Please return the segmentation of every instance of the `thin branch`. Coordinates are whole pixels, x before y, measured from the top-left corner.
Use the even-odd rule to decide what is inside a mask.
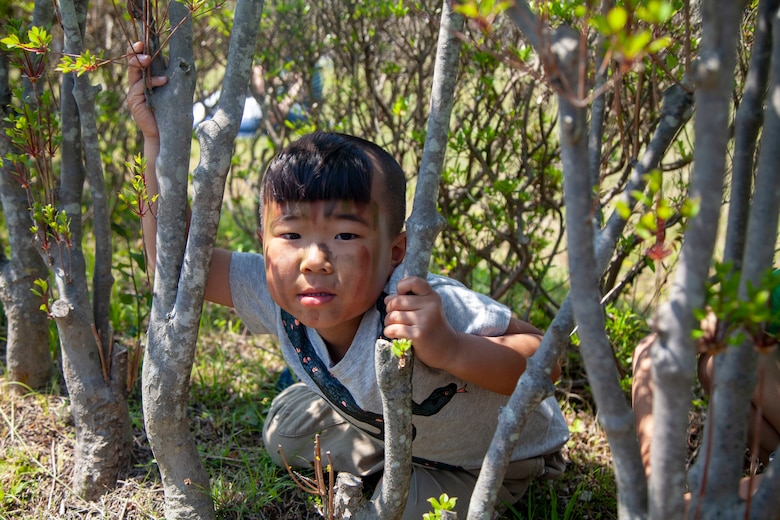
[[[552,394],[553,390],[549,383],[549,368],[559,359],[569,342],[569,336],[574,327],[574,319],[570,294],[564,301],[548,329],[536,354],[528,361],[528,365],[509,401],[502,411],[497,429],[487,454],[472,497],[468,519],[490,518],[497,498],[495,491],[503,480],[510,455],[517,443],[510,440],[516,438],[534,408],[546,397]],[[673,85],[664,94],[661,120],[643,157],[635,163],[629,185],[622,196],[627,206],[633,208],[637,202],[631,195],[632,190],[644,190],[645,182],[644,174],[656,167],[679,131],[687,122],[692,112],[692,97],[679,85]],[[609,218],[597,241],[596,254],[599,271],[606,266],[627,222],[618,212],[614,212]]]
[[[741,102],[735,116],[734,155],[728,221],[724,254],[724,261],[732,261],[735,270],[739,270],[744,249],[752,183],[754,160],[760,128],[763,122],[763,107],[766,95],[772,52],[772,19],[780,4],[779,0],[762,0],[759,5],[753,44],[751,51],[749,70],[745,79],[745,85]]]

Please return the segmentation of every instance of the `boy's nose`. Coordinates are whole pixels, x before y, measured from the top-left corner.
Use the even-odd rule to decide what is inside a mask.
[[[330,260],[330,253],[326,244],[314,243],[306,247],[303,253],[303,256],[300,267],[302,272],[322,272],[326,273],[332,271],[332,266]]]

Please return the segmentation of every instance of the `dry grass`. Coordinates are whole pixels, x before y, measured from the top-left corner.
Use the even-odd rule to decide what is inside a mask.
[[[273,383],[282,361],[270,349],[253,344],[247,337],[236,334],[222,334],[202,342],[193,376],[191,413],[193,434],[212,482],[212,492],[219,518],[242,519],[306,520],[320,518],[310,497],[295,487],[289,477],[271,463],[262,446],[261,432],[262,420],[273,395]],[[73,426],[67,398],[59,395],[56,385],[52,393],[31,393],[22,397],[12,396],[5,387],[0,388],[0,511],[0,519],[164,519],[164,495],[157,468],[141,425],[139,397],[137,389],[130,401],[134,424],[132,463],[115,487],[96,502],[87,502],[74,495],[68,484],[73,467]],[[569,465],[566,475],[555,482],[533,485],[526,497],[503,518],[548,518],[551,506],[562,512],[571,499],[575,518],[616,518],[616,502],[609,447],[586,400],[561,397],[573,436],[563,451]]]
[[[88,502],[76,497],[68,485],[73,468],[73,430],[67,398],[55,395],[31,394],[21,397],[12,396],[3,388],[0,398],[1,421],[0,426],[0,450],[4,455],[0,468],[0,479],[4,493],[0,506],[0,517],[34,519],[56,518],[67,519],[98,518],[154,518],[153,512],[162,510],[163,496],[159,481],[142,470],[143,464],[133,467],[113,491],[98,502]],[[133,459],[138,464],[145,455],[136,432],[133,445]]]

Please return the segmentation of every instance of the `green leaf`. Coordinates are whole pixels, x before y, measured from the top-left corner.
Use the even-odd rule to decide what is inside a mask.
[[[672,42],[671,37],[665,36],[652,41],[647,47],[647,51],[650,53],[656,53],[668,47]]]
[[[684,201],[680,211],[682,215],[688,218],[692,218],[696,216],[699,212],[700,208],[700,203],[698,198],[696,199],[687,199]]]
[[[9,36],[0,40],[0,44],[2,44],[10,49],[18,48],[21,43],[18,36],[15,33]]]
[[[624,28],[628,20],[628,14],[624,7],[616,6],[609,10],[606,16],[606,20],[611,34],[617,33]]]
[[[768,304],[770,293],[768,290],[760,290],[754,295],[753,299],[753,303],[757,306],[765,306]]]
[[[393,339],[391,349],[394,355],[401,359],[412,346],[411,340],[405,339]]]
[[[662,24],[666,22],[675,14],[676,10],[674,6],[670,2],[658,0],[652,0],[643,6],[638,6],[635,13],[638,18],[649,23]]]
[[[632,59],[640,55],[648,44],[652,39],[652,34],[647,28],[627,38],[622,47],[622,52],[626,58]]]
[[[670,207],[666,201],[662,201],[657,210],[657,214],[659,218],[666,220],[670,219],[674,214],[674,209]]]
[[[662,174],[659,169],[654,169],[646,175],[646,179],[648,188],[652,193],[657,193],[661,189],[662,183]]]
[[[472,1],[468,3],[457,2],[453,7],[454,11],[468,18],[475,18],[479,16],[479,9],[476,2]]]
[[[584,422],[579,418],[575,418],[572,423],[569,427],[569,433],[582,433],[586,430]]]
[[[625,201],[621,200],[616,203],[616,210],[622,219],[626,220],[630,217],[631,213],[631,209]]]
[[[645,227],[645,229],[655,232],[656,228],[656,215],[652,213],[647,213],[642,216],[640,220],[640,224]]]
[[[37,26],[33,26],[28,32],[28,39],[32,45],[42,50],[46,48],[50,45],[52,40],[52,36],[42,27]]]

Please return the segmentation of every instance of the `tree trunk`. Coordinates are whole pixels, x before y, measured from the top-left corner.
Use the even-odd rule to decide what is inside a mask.
[[[587,136],[581,112],[568,102],[578,95],[572,88],[560,94],[564,170],[570,223],[572,256],[572,278],[577,277],[578,304],[574,304],[574,280],[572,293],[567,297],[545,335],[537,354],[532,357],[509,402],[502,412],[498,427],[478,480],[469,511],[469,519],[488,519],[492,517],[497,487],[503,479],[509,457],[517,442],[517,436],[531,409],[553,392],[549,380],[549,369],[564,351],[573,327],[573,309],[579,307],[580,332],[589,379],[594,382],[594,392],[600,410],[600,417],[616,456],[617,473],[621,495],[619,508],[623,515],[634,517],[643,515],[646,508],[644,478],[631,423],[632,417],[616,384],[614,364],[602,362],[613,356],[603,334],[603,318],[593,311],[601,308],[600,301],[586,301],[599,295],[598,286],[592,284],[606,266],[627,221],[616,211],[595,240],[591,233],[595,226],[592,202],[576,199],[592,192],[593,171],[590,177],[582,174],[582,164],[589,164],[593,169],[598,154],[584,146],[586,139],[590,147],[600,146],[601,136]],[[551,34],[525,4],[515,4],[507,12],[546,63],[551,64],[548,70],[556,84],[574,86],[578,84],[580,67],[574,62],[567,63],[564,58],[577,60],[576,38],[559,30]],[[634,166],[630,182],[622,197],[626,207],[633,207],[637,204],[632,192],[643,191],[646,181],[643,176],[657,166],[679,130],[691,116],[691,97],[679,85],[665,91],[660,122],[646,151]],[[562,44],[567,41],[571,44],[568,53],[562,51],[568,47]],[[592,124],[592,131],[598,131],[598,125]],[[587,161],[588,151],[592,161]]]
[[[724,261],[733,261],[736,272],[740,270],[744,247],[754,171],[754,159],[763,118],[763,106],[766,99],[766,93],[772,49],[772,25],[774,16],[780,4],[779,0],[762,0],[759,5],[749,67],[742,98],[736,113],[734,125],[734,153],[726,239],[724,255]]]
[[[190,106],[195,84],[195,71],[192,56],[192,32],[190,15],[182,5],[173,3],[169,14],[171,26],[179,26],[170,41],[169,84],[154,92],[148,101],[155,110],[161,137],[161,150],[157,162],[157,171],[159,180],[157,258],[152,307],[142,374],[142,387],[144,418],[147,435],[161,473],[165,494],[165,517],[172,519],[198,518],[210,519],[215,517],[208,478],[189,430],[188,408],[191,370],[196,345],[198,321],[201,314],[202,299],[196,300],[187,292],[177,297],[177,286],[184,273],[180,273],[186,238],[187,185],[192,121]],[[186,300],[188,307],[180,316],[175,309],[177,299]],[[198,226],[193,224],[191,232],[197,232]]]
[[[699,213],[689,220],[678,266],[675,273],[668,303],[661,308],[656,322],[659,334],[652,351],[653,365],[652,373],[654,393],[653,410],[655,429],[651,454],[650,501],[650,517],[659,519],[681,518],[684,510],[683,493],[686,486],[686,465],[689,400],[679,398],[689,393],[695,379],[696,346],[692,338],[692,330],[695,324],[694,310],[704,308],[705,285],[712,261],[721,204],[729,128],[729,112],[736,60],[735,45],[743,7],[739,2],[725,1],[702,4],[702,40],[696,74],[696,100],[694,166],[689,197],[699,202]]]
[[[189,10],[181,4],[172,3],[169,13],[171,27],[177,27],[170,40],[169,65],[164,72],[169,78],[168,84],[154,92],[149,101],[155,110],[161,138],[161,147],[156,166],[160,189],[157,234],[157,270],[154,281],[154,294],[142,380],[144,415],[147,434],[163,478],[166,518],[210,519],[215,517],[208,478],[189,430],[188,409],[190,382],[207,273],[214,246],[225,182],[231,160],[232,145],[238,131],[263,4],[261,1],[239,0],[236,6],[227,65],[218,110],[212,119],[200,125],[198,132],[202,159],[193,174],[195,196],[188,236],[187,229],[187,188],[192,122],[191,104],[195,85],[195,72],[192,54],[192,28]]]
[[[130,455],[131,433],[126,397],[127,354],[125,350],[112,345],[107,313],[103,316],[96,316],[90,302],[81,242],[83,237],[80,214],[86,169],[92,169],[90,181],[95,209],[93,219],[105,221],[95,225],[95,233],[109,233],[108,213],[101,201],[106,199],[99,159],[96,153],[97,142],[86,143],[81,140],[86,137],[97,139],[94,110],[94,92],[86,73],[77,81],[72,73],[63,76],[61,93],[62,131],[62,167],[58,210],[67,212],[72,239],[69,244],[62,240],[47,257],[51,263],[59,296],[52,308],[52,315],[57,322],[62,348],[64,376],[70,397],[76,432],[75,458],[77,462],[73,477],[74,490],[91,501],[114,486],[119,475],[126,470]],[[82,40],[87,8],[87,1],[63,0],[60,4],[60,15],[65,35],[65,51],[74,54],[83,52]],[[96,236],[96,264],[110,256],[110,241],[108,236]],[[95,294],[96,306],[107,308],[107,304],[100,301],[108,296]],[[102,280],[109,285],[99,290],[110,294],[110,281]],[[96,319],[103,329],[98,332]],[[81,157],[86,157],[86,167]]]
[[[7,321],[6,352],[6,367],[10,391],[19,394],[45,388],[50,379],[53,366],[49,349],[50,338],[47,314],[39,309],[43,301],[30,290],[35,287],[34,281],[38,279],[48,279],[48,271],[31,241],[30,222],[27,213],[27,198],[24,190],[10,178],[10,174],[4,168],[0,173],[0,188],[3,209],[10,239],[11,259],[0,254],[0,298]],[[0,154],[5,155],[3,150],[5,141],[0,141]]]
[[[757,379],[758,355],[750,335],[740,346],[729,348],[722,354],[715,357],[713,387],[702,452],[711,457],[701,457],[697,464],[697,475],[704,475],[696,490],[704,490],[700,506],[703,518],[734,518],[743,514],[745,503],[733,496],[733,490],[742,476],[743,458],[747,437],[750,403]],[[780,108],[776,102],[780,87],[780,63],[772,59],[770,93],[771,102],[766,105],[756,179],[756,188],[750,204],[738,299],[745,301],[749,298],[748,287],[761,287],[761,276],[771,271],[778,228],[778,209],[780,205],[780,171],[777,167],[780,150],[775,144],[780,138]],[[777,7],[774,5],[772,54],[780,57],[780,28],[777,23]],[[761,484],[761,491],[765,497],[774,496],[775,507],[765,503],[766,511],[777,511],[777,492]],[[708,431],[717,432],[709,436]]]
[[[50,333],[46,313],[40,310],[42,299],[31,292],[36,279],[48,280],[48,270],[33,243],[30,231],[29,202],[26,192],[4,167],[0,167],[0,198],[8,232],[11,257],[7,258],[0,252],[0,295],[7,321],[6,365],[11,392],[25,393],[30,389],[43,389],[49,382],[53,367],[49,346]],[[11,100],[8,64],[6,57],[0,53],[0,131],[5,134],[6,118]],[[7,139],[0,139],[0,158],[13,151]],[[37,10],[34,17],[34,24],[38,18],[45,17]]]
[[[609,440],[613,454],[619,493],[618,514],[620,518],[639,518],[646,509],[646,483],[634,426],[633,414],[621,391],[609,341],[605,333],[604,315],[600,303],[599,279],[601,274],[596,259],[594,232],[595,226],[592,197],[593,189],[588,176],[578,171],[588,158],[586,112],[569,101],[578,94],[573,87],[581,82],[580,74],[578,35],[572,31],[563,31],[559,28],[551,34],[551,53],[555,56],[558,73],[562,76],[562,83],[569,86],[559,97],[559,114],[561,130],[561,156],[564,173],[564,194],[569,251],[568,260],[571,279],[571,296],[586,369],[599,410],[598,418]]]
[[[406,223],[409,243],[405,260],[405,275],[426,278],[434,241],[446,222],[436,209],[438,189],[446,153],[457,75],[460,43],[456,35],[463,28],[463,17],[455,12],[449,2],[443,3],[426,137],[414,198],[412,214]],[[406,506],[410,484],[412,464],[412,373],[414,360],[413,351],[406,352],[404,364],[400,364],[392,354],[389,342],[379,339],[375,346],[375,357],[377,380],[382,395],[385,435],[385,465],[381,496],[375,501],[360,504],[349,512],[355,520],[367,520],[377,518],[392,520],[400,518]]]
[[[405,260],[405,276],[427,277],[433,244],[438,234],[447,223],[437,210],[438,188],[446,154],[454,95],[457,78],[460,41],[456,35],[463,29],[463,17],[453,11],[449,1],[445,1],[443,5],[431,97],[430,110],[424,148],[415,190],[412,213],[406,223],[409,243]]]

